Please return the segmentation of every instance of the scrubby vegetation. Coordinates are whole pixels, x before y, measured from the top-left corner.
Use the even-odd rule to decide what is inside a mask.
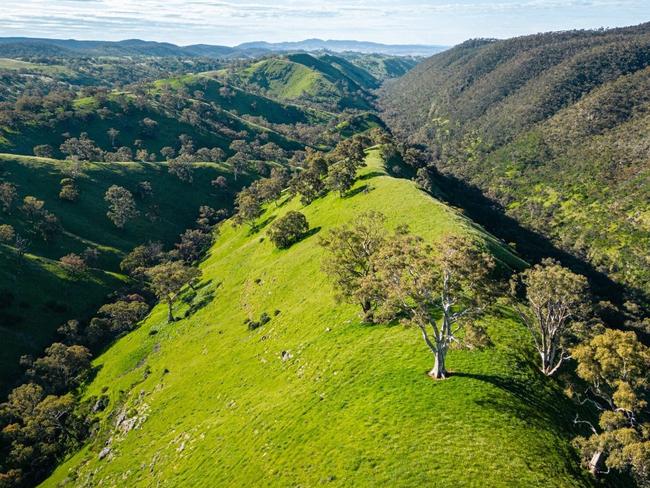
[[[647,162],[648,97],[650,28],[647,24],[622,29],[552,33],[504,40],[472,40],[433,57],[386,88],[383,98],[384,114],[393,129],[412,141],[428,146],[432,167],[478,187],[511,217],[552,239],[557,245],[628,287],[627,300],[648,301],[650,278],[646,252],[650,245],[650,230],[647,224],[650,179]],[[499,223],[492,222],[492,228],[499,229]]]

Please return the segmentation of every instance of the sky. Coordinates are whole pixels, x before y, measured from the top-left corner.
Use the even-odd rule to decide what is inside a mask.
[[[650,0],[404,0],[118,0],[0,0],[0,37],[17,36],[96,40],[117,40],[137,38],[185,45],[198,43],[232,45],[247,41],[262,40],[273,42],[302,40],[307,38],[352,39],[397,44],[428,44],[453,45],[469,38],[484,37],[503,38],[545,31],[622,26],[650,21]]]

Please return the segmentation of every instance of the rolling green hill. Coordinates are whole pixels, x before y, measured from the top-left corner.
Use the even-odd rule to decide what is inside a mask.
[[[556,245],[592,265],[594,269],[627,286],[629,295],[650,304],[650,222],[650,167],[648,158],[650,117],[650,24],[611,30],[550,33],[504,40],[473,40],[430,58],[385,88],[382,99],[385,119],[394,130],[414,142],[428,144],[437,168],[475,186],[523,225],[552,239]]]
[[[418,190],[414,183],[387,176],[377,149],[369,151],[368,162],[351,194],[345,200],[332,193],[304,208],[295,200],[269,208],[259,221],[264,223],[295,208],[305,213],[312,229],[309,236],[286,251],[277,250],[265,236],[265,229],[251,235],[248,228],[224,224],[216,243],[201,266],[203,277],[195,292],[187,289],[175,307],[182,319],[169,325],[161,305],[136,330],[116,343],[95,361],[98,374],[82,394],[88,399],[106,394],[109,408],[100,413],[100,430],[92,442],[61,465],[42,486],[317,486],[487,486],[566,487],[591,486],[579,470],[569,441],[572,427],[565,398],[553,383],[545,382],[525,357],[531,347],[528,333],[505,308],[484,321],[496,346],[482,351],[454,350],[450,356],[451,379],[434,383],[426,374],[433,360],[416,331],[397,325],[363,325],[354,306],[336,303],[330,283],[319,268],[323,252],[317,238],[333,227],[354,220],[362,211],[382,209],[390,227],[407,222],[414,232],[433,242],[449,233],[472,234],[484,240],[502,263],[518,268],[522,263],[503,246],[457,212]],[[258,330],[248,330],[245,319],[256,319],[265,311],[272,319]]]
[[[121,146],[135,148],[138,140],[140,147],[156,155],[165,146],[178,146],[178,137],[184,134],[191,137],[196,148],[205,147],[219,147],[229,153],[228,146],[235,138],[251,141],[257,137],[275,143],[287,150],[299,149],[303,145],[274,131],[247,121],[239,114],[263,115],[276,123],[292,124],[299,122],[308,123],[312,119],[302,111],[294,107],[285,106],[267,99],[235,90],[233,96],[219,98],[214,92],[221,86],[205,78],[206,82],[199,85],[201,78],[189,76],[162,80],[152,85],[146,85],[147,91],[138,98],[131,92],[113,92],[104,97],[79,95],[71,102],[66,101],[58,102],[53,107],[37,106],[11,112],[11,122],[0,126],[0,151],[18,154],[32,154],[35,146],[45,144],[51,145],[55,157],[63,157],[58,147],[69,137],[78,137],[81,132],[86,132],[101,150],[112,151]],[[183,112],[193,101],[188,92],[178,93],[179,88],[186,89],[204,87],[212,98],[213,106],[199,101],[195,109],[204,111],[192,120],[183,116]],[[167,85],[180,101],[171,107],[160,100],[160,89]],[[146,119],[154,120],[156,124],[155,129],[147,131],[141,123]],[[113,143],[107,132],[112,128],[118,130],[119,134]],[[225,108],[216,103],[223,101]]]
[[[367,90],[378,87],[379,81],[369,72],[340,57],[330,55],[314,56],[304,53],[298,53],[281,56],[275,56],[255,61],[243,67],[227,68],[217,73],[233,84],[256,89],[273,99],[308,102],[322,106],[332,110],[349,108],[366,110],[371,108],[371,98]]]
[[[59,199],[60,182],[69,163],[47,159],[2,155],[0,159],[0,175],[2,180],[16,185],[20,200],[29,194],[45,202],[45,209],[57,215],[64,231],[52,241],[45,242],[27,222],[22,212],[16,209],[9,215],[0,212],[0,224],[11,224],[17,233],[29,239],[27,262],[17,275],[16,254],[8,246],[0,244],[0,292],[4,297],[0,306],[0,327],[3,339],[0,349],[0,390],[5,391],[19,378],[18,358],[23,354],[39,354],[55,337],[55,330],[67,320],[89,318],[105,300],[107,295],[124,284],[125,278],[119,274],[119,263],[125,253],[141,243],[158,240],[170,246],[185,229],[194,225],[200,205],[208,205],[214,208],[232,208],[233,194],[251,179],[244,175],[234,181],[227,166],[210,163],[196,163],[194,171],[194,181],[191,186],[168,173],[166,163],[85,163],[76,184],[80,194],[78,201],[73,203]],[[112,184],[120,185],[137,194],[138,183],[148,180],[154,193],[149,197],[135,199],[141,215],[121,230],[115,227],[106,216],[107,206],[103,195]],[[81,254],[88,248],[95,249],[100,254],[89,273],[79,279],[69,276],[58,263],[59,258],[71,252]],[[219,174],[228,178],[229,188],[217,190],[210,184]]]

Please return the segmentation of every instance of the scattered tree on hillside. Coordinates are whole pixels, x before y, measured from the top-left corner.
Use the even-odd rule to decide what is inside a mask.
[[[147,270],[147,275],[150,280],[150,286],[152,290],[160,300],[165,300],[168,306],[168,322],[172,322],[175,320],[173,314],[173,301],[182,288],[200,275],[199,270],[185,265],[181,262],[177,261],[172,261],[157,265]]]
[[[18,196],[16,188],[12,183],[4,182],[0,184],[0,203],[4,212],[6,213],[10,213],[13,205]]]
[[[84,259],[79,255],[74,253],[70,253],[60,258],[59,260],[62,266],[73,276],[78,277],[84,273],[87,269],[87,265]]]
[[[139,213],[137,210],[133,197],[130,191],[120,186],[113,185],[106,191],[104,199],[109,205],[109,209],[107,213],[108,218],[119,228],[123,228],[128,221],[136,217]]]
[[[147,149],[145,148],[141,148],[136,151],[136,159],[141,162],[148,162],[154,155],[149,153]]]
[[[345,139],[338,143],[333,152],[333,157],[338,161],[344,161],[348,163],[353,167],[360,167],[365,165],[365,154],[364,145],[362,139],[358,137],[353,137],[351,138]]]
[[[164,146],[160,151],[161,155],[168,161],[174,158],[176,154],[176,153],[175,149],[169,146]]]
[[[347,192],[351,189],[354,184],[356,177],[356,167],[347,161],[343,160],[329,166],[327,176],[325,179],[325,184],[328,190],[333,191],[338,191],[341,197],[344,197]]]
[[[276,220],[271,226],[268,232],[269,238],[275,244],[278,249],[286,249],[301,239],[309,229],[309,224],[304,214],[296,211],[289,211],[286,215]]]
[[[17,255],[19,264],[22,264],[25,255],[28,249],[30,243],[28,239],[16,234],[14,245],[16,250]]]
[[[120,269],[136,279],[143,279],[147,268],[153,267],[154,265],[159,264],[163,257],[163,245],[159,242],[151,242],[135,247],[120,263]]]
[[[212,186],[216,188],[225,189],[227,188],[227,179],[223,176],[219,176],[211,182]]]
[[[108,321],[108,331],[118,334],[132,329],[137,323],[145,317],[149,310],[149,307],[142,297],[138,295],[130,295],[130,296],[102,306],[98,311],[99,316]]]
[[[255,223],[257,219],[262,213],[262,206],[258,196],[249,188],[245,188],[236,195],[235,202],[236,213],[234,219],[237,224],[247,223],[252,229],[255,227]]]
[[[435,357],[434,367],[428,374],[436,380],[447,377],[446,360],[449,347],[456,339],[457,332],[486,306],[491,295],[490,276],[495,267],[495,260],[467,237],[451,236],[444,238],[434,249],[420,238],[412,235],[404,229],[398,229],[372,257],[373,272],[364,282],[368,295],[378,297],[379,316],[388,317],[403,316],[407,322],[419,328],[425,342]]]
[[[511,283],[515,308],[532,335],[541,361],[540,369],[547,376],[552,376],[569,356],[566,349],[568,340],[582,324],[578,320],[585,315],[587,307],[588,288],[586,278],[573,273],[552,260],[548,259],[524,272]],[[522,306],[516,298],[518,286],[521,282],[524,286],[526,307]]]
[[[43,239],[47,242],[51,241],[57,236],[62,233],[63,229],[59,220],[56,215],[46,210],[43,210],[37,223],[36,224],[36,228],[40,233]]]
[[[176,249],[178,253],[178,257],[187,263],[191,263],[199,259],[212,243],[213,237],[211,233],[200,229],[188,229],[180,236],[180,240],[176,245]]]
[[[639,341],[634,333],[609,329],[572,349],[572,356],[578,363],[576,373],[589,384],[585,399],[579,396],[581,403],[595,406],[599,416],[598,425],[576,417],[576,423],[589,425],[591,436],[577,438],[576,442],[591,472],[596,474],[600,471],[603,459],[608,469],[630,470],[641,486],[646,486],[650,479],[650,425],[645,417],[648,395],[650,391],[650,349]]]
[[[70,138],[64,141],[64,142],[60,147],[60,151],[68,156],[68,158],[84,161],[96,161],[101,159],[102,151],[98,148],[93,140],[89,138],[87,133],[83,132],[78,138]]]
[[[294,195],[300,195],[300,200],[303,205],[308,205],[315,200],[324,194],[325,190],[325,186],[319,174],[312,170],[308,169],[309,170],[300,171],[296,173],[289,183],[289,190]]]
[[[184,154],[182,154],[175,158],[168,161],[168,169],[169,173],[174,175],[182,181],[189,183],[193,183],[193,177],[194,165],[193,167],[194,157]]]
[[[382,213],[375,211],[370,211],[361,215],[352,223],[333,229],[324,237],[320,239],[320,243],[328,252],[323,261],[323,270],[334,282],[337,299],[360,304],[366,320],[372,321],[372,313],[377,304],[373,297],[364,286],[364,280],[374,271],[372,258],[385,242],[385,217]]]
[[[23,201],[22,210],[30,221],[34,222],[36,218],[41,216],[42,214],[45,202],[36,198],[36,197],[29,195],[24,197]]]
[[[158,128],[158,122],[148,117],[143,119],[140,123],[140,133],[143,137],[147,138],[151,138],[155,136]]]
[[[14,227],[8,224],[0,224],[0,243],[8,244],[13,243],[16,235]]]
[[[222,209],[216,210],[206,205],[199,206],[199,216],[196,221],[197,226],[205,232],[209,232],[213,231],[214,226],[228,216],[228,212],[226,209]]]
[[[38,145],[33,148],[33,152],[35,156],[45,158],[52,158],[53,156],[53,147],[47,144],[42,144],[44,145]]]
[[[76,186],[74,179],[70,178],[65,178],[61,180],[61,189],[59,193],[59,198],[66,201],[73,202],[77,200],[79,195],[79,192]]]
[[[89,350],[85,347],[78,345],[67,346],[61,343],[54,343],[45,350],[45,355],[33,361],[27,359],[22,362],[28,365],[27,375],[49,392],[55,394],[60,394],[80,384],[89,370],[91,355]]]
[[[226,161],[232,166],[233,175],[236,182],[239,175],[244,172],[248,163],[248,158],[245,154],[241,152],[237,152]]]
[[[138,199],[143,200],[147,200],[153,196],[153,187],[149,181],[139,181],[135,191],[135,195]]]

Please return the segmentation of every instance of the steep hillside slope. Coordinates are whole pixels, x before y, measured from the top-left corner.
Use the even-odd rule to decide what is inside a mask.
[[[648,128],[650,123],[650,23],[634,27],[610,30],[551,33],[502,41],[472,40],[429,59],[386,88],[382,99],[386,120],[398,132],[416,142],[430,145],[436,167],[481,188],[487,196],[499,202],[509,215],[549,237],[562,248],[587,261],[636,293],[650,297],[650,224],[650,169]]]
[[[10,214],[0,213],[0,224],[11,224],[17,233],[29,240],[26,265],[19,266],[14,249],[0,243],[0,292],[3,298],[0,308],[0,328],[3,338],[0,348],[0,391],[6,391],[18,378],[18,359],[23,354],[39,354],[53,339],[57,328],[67,320],[87,318],[104,302],[107,294],[124,284],[125,278],[119,274],[119,263],[125,253],[141,243],[158,240],[170,246],[185,229],[194,225],[200,205],[208,205],[214,208],[231,208],[234,193],[250,180],[244,175],[234,181],[227,166],[210,163],[196,163],[194,173],[194,181],[191,186],[168,173],[166,163],[86,163],[82,166],[83,174],[76,179],[80,197],[75,203],[59,199],[60,181],[71,163],[37,158],[3,155],[0,159],[0,175],[3,181],[16,185],[20,201],[29,194],[45,202],[45,209],[58,217],[63,231],[46,242],[17,208]],[[141,215],[120,230],[106,217],[107,207],[103,194],[112,185],[121,185],[136,194],[141,181],[149,181],[153,194],[135,201]],[[88,248],[98,251],[97,259],[89,263],[92,267],[89,273],[79,278],[70,276],[58,262],[59,258],[72,252],[82,254]],[[229,182],[229,189],[215,189],[210,182],[219,176],[225,176]]]
[[[350,196],[344,199],[333,193],[303,208],[296,200],[270,207],[260,220],[261,224],[296,208],[305,214],[312,230],[304,240],[281,252],[264,235],[225,224],[217,241],[201,267],[204,276],[196,291],[187,290],[175,306],[179,321],[167,325],[164,307],[157,307],[136,331],[123,338],[96,360],[97,376],[84,392],[86,398],[106,396],[109,407],[100,414],[100,431],[92,443],[59,467],[42,486],[314,486],[322,483],[334,486],[589,486],[588,479],[575,469],[575,457],[568,440],[572,423],[564,414],[565,398],[551,383],[546,383],[521,354],[529,347],[528,334],[505,308],[485,321],[496,346],[481,352],[454,350],[448,362],[455,375],[436,384],[425,374],[433,361],[415,330],[396,325],[362,325],[355,307],[335,302],[331,285],[319,268],[323,252],[317,239],[334,226],[353,220],[363,211],[379,209],[387,214],[390,227],[408,222],[414,232],[434,241],[449,233],[472,233],[485,240],[501,261],[515,267],[521,263],[508,250],[456,212],[418,190],[412,182],[387,177],[377,150],[370,150],[368,162]],[[258,330],[248,330],[245,319],[256,319],[265,311],[272,319]]]

